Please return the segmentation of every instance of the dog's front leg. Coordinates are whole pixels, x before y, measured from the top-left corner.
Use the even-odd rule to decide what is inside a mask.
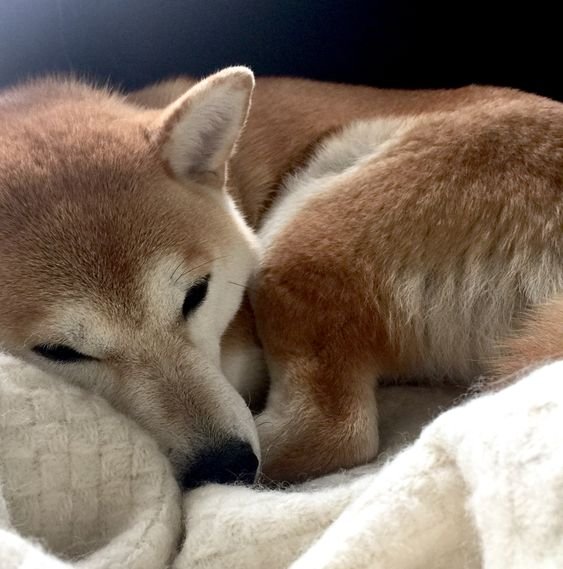
[[[369,461],[376,455],[378,447],[377,419],[375,393],[372,382],[368,376],[353,375],[353,370],[337,369],[324,366],[312,354],[309,360],[289,361],[281,366],[273,382],[266,409],[256,420],[261,447],[263,465],[262,470],[264,481],[298,481],[342,468],[355,466]],[[318,387],[327,387],[327,394],[315,392]],[[341,380],[350,383],[341,391]]]
[[[317,258],[313,267],[309,259],[302,267],[293,253],[291,262],[284,262],[283,255],[272,255],[266,259],[254,291],[254,303],[260,337],[264,348],[271,378],[271,386],[265,411],[257,417],[256,422],[260,439],[265,480],[294,481],[367,462],[376,456],[378,445],[375,381],[379,370],[377,354],[382,344],[381,327],[377,322],[377,312],[366,298],[365,291],[357,290],[351,283],[355,282],[345,269],[330,263],[324,265]]]

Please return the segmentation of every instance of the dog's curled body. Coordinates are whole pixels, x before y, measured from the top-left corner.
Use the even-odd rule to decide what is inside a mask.
[[[117,320],[110,325],[114,356],[96,382],[125,380],[106,394],[156,433],[163,445],[189,455],[235,436],[256,445],[249,418],[223,380],[219,366],[219,340],[222,371],[243,394],[263,379],[262,349],[272,381],[266,408],[257,420],[264,472],[268,478],[293,480],[370,460],[377,451],[376,382],[385,380],[470,382],[500,365],[504,339],[514,338],[522,314],[563,291],[563,104],[509,89],[470,87],[448,91],[392,91],[287,79],[258,79],[250,114],[228,167],[227,194],[217,189],[224,183],[224,166],[245,116],[252,86],[248,73],[238,68],[202,83],[181,79],[152,86],[110,105],[110,95],[77,85],[76,90],[100,114],[108,140],[123,135],[122,145],[135,160],[105,155],[106,166],[121,174],[92,183],[85,178],[86,163],[75,159],[72,173],[49,178],[69,189],[69,179],[80,179],[94,197],[92,210],[75,209],[77,224],[86,214],[89,229],[104,221],[94,199],[97,194],[121,216],[136,245],[115,248],[121,263],[99,262],[92,256],[79,273],[118,284],[125,269],[128,287],[108,287],[114,297],[109,305],[101,288],[94,296],[73,284],[72,265],[66,264],[67,289]],[[29,336],[43,339],[42,314],[23,322],[17,303],[0,313],[4,348],[37,363]],[[210,296],[193,312],[184,310],[188,328],[163,323],[181,309],[181,292],[166,289],[178,274],[184,291],[209,280]],[[15,295],[17,265],[12,254],[2,250],[1,289]],[[81,141],[89,133],[57,119],[65,134],[60,149],[87,148]],[[14,190],[8,190],[10,155],[0,171],[4,203],[0,213],[9,221]],[[80,228],[74,227],[74,250],[103,258],[104,252],[80,236]],[[121,297],[124,306],[146,303],[145,312],[117,311]],[[36,278],[25,298],[37,298],[33,287],[44,290],[48,281]],[[249,300],[232,320],[248,280]],[[111,182],[130,193],[112,198]],[[254,269],[257,244],[249,229],[257,234],[262,251]],[[193,455],[179,462],[181,471],[194,463]],[[178,213],[168,225],[165,216],[176,206]],[[176,367],[164,363],[164,357],[179,358]],[[34,169],[22,168],[37,183]],[[182,217],[188,233],[181,236]],[[34,256],[48,255],[44,246]],[[52,233],[40,232],[44,243]],[[18,99],[17,89],[7,96]]]
[[[473,381],[486,373],[525,309],[546,302],[563,288],[563,115],[560,105],[516,98],[511,101],[487,102],[450,112],[434,112],[413,117],[377,119],[355,123],[325,140],[308,164],[285,182],[259,233],[266,246],[254,298],[257,322],[273,379],[268,407],[258,422],[268,477],[288,479],[371,460],[377,450],[374,379]]]

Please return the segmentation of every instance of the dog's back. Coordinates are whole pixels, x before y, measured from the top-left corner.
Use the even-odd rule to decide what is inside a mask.
[[[484,96],[481,100],[405,114],[381,113],[378,118],[356,121],[325,139],[305,166],[287,178],[260,231],[266,249],[255,289],[257,321],[273,375],[269,407],[261,421],[260,433],[265,446],[273,446],[264,466],[268,477],[297,478],[300,472],[321,472],[371,459],[377,450],[373,378],[472,381],[487,371],[498,344],[511,335],[522,313],[563,291],[563,105],[513,91],[497,97]],[[295,435],[291,428],[305,412],[307,417]]]
[[[353,299],[363,299],[355,323],[372,316],[357,340],[378,337],[372,351],[378,355],[380,373],[406,377],[449,377],[468,380],[484,372],[495,342],[510,333],[514,320],[524,309],[544,302],[563,289],[563,197],[561,179],[563,168],[563,106],[550,101],[516,94],[512,100],[487,100],[453,110],[359,121],[328,138],[305,167],[288,179],[259,233],[268,252],[262,268],[269,274],[271,262],[284,276],[306,284],[322,266],[327,284],[329,272],[340,284],[327,285],[347,297],[342,314],[355,305]],[[332,296],[337,306],[344,302],[315,281],[316,292],[325,298],[322,311],[329,312]],[[297,264],[298,252],[303,251],[303,263]]]

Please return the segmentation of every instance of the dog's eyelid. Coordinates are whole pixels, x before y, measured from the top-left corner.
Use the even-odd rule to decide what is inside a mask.
[[[183,317],[186,318],[202,304],[206,297],[208,289],[208,286],[211,275],[207,273],[207,275],[197,280],[188,290],[185,296],[182,308]]]
[[[40,344],[32,348],[33,352],[47,359],[60,363],[71,363],[81,361],[98,361],[98,358],[84,354],[70,347],[63,344]]]

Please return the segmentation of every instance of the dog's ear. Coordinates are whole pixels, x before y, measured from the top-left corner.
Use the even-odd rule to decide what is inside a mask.
[[[254,83],[253,73],[246,67],[229,67],[201,81],[187,91],[184,95],[164,109],[157,122],[155,135],[159,153],[174,176],[181,180],[191,180],[213,185],[224,185],[226,163],[230,156],[247,116]]]

